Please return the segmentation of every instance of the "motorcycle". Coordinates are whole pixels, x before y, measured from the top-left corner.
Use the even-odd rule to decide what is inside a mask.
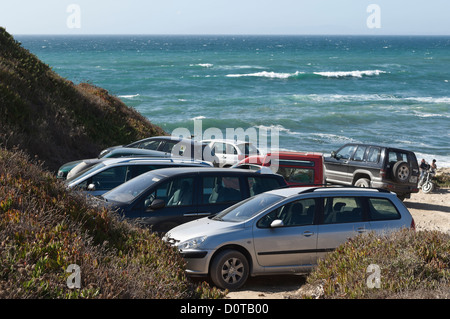
[[[432,179],[435,174],[435,173],[433,170],[429,169],[427,169],[424,173],[420,181],[418,187],[422,189],[423,192],[427,194],[428,193],[432,192],[436,188],[436,184],[432,181]]]

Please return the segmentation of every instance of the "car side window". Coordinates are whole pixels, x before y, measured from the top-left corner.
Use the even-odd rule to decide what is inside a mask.
[[[140,143],[137,147],[139,148],[151,150],[157,150],[161,142],[160,141],[150,140],[152,141],[148,141]]]
[[[390,200],[383,198],[369,198],[368,200],[370,215],[370,219],[374,221],[383,220],[389,220],[400,219],[401,217],[394,204]]]
[[[340,159],[350,159],[350,158],[353,154],[356,148],[356,145],[349,145],[344,147],[340,150],[338,152],[336,155],[337,158]]]
[[[358,146],[355,153],[354,152],[353,159],[355,161],[363,161],[365,152],[366,150],[366,146]]]
[[[209,177],[203,177],[203,186],[202,195],[203,203],[210,204],[220,203],[235,202],[240,201],[242,198],[239,179],[238,177],[218,176],[213,176]]]
[[[179,177],[163,183],[157,187],[155,191],[154,191],[145,198],[144,202],[144,206],[147,207],[156,199],[161,199],[165,201],[167,207],[176,206],[185,206],[193,204],[193,197],[194,177]]]
[[[335,224],[339,223],[360,222],[364,220],[363,209],[363,205],[362,198],[354,197],[331,197],[325,198],[324,205],[324,215],[323,224]]]
[[[126,181],[127,166],[116,166],[118,167],[113,167],[105,170],[91,177],[90,184],[94,184],[96,190],[109,190],[114,188],[120,185]]]
[[[379,160],[381,153],[381,149],[377,147],[373,147],[369,149],[367,160],[368,162],[377,163],[379,162]]]
[[[266,215],[257,222],[257,227],[262,228],[269,228],[271,224],[274,220],[281,220],[283,223],[283,227],[300,226],[312,225],[314,222],[314,216],[316,204],[316,199],[304,199],[291,202],[278,208]]]
[[[250,192],[250,196],[252,196],[271,190],[275,189],[281,186],[277,179],[273,179],[275,178],[259,177],[248,177],[247,180]]]
[[[226,154],[233,155],[237,155],[238,153],[237,149],[232,145],[228,144],[226,146]]]
[[[221,154],[226,154],[226,145],[223,143],[214,143],[213,146],[213,150],[214,154],[218,154],[223,155]]]

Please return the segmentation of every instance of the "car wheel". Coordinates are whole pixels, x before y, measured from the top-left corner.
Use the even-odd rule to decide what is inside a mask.
[[[370,180],[366,178],[361,178],[357,180],[354,185],[358,187],[370,187]]]
[[[422,186],[422,190],[424,193],[428,193],[432,192],[434,188],[434,184],[431,182],[429,181],[425,183]]]
[[[248,277],[249,273],[249,265],[247,260],[245,256],[241,253],[237,251],[233,250],[226,250],[219,253],[214,259],[211,265],[211,278],[215,285],[221,288],[230,290],[234,290],[240,288],[246,281]]]
[[[400,183],[404,183],[408,181],[409,178],[411,173],[410,167],[409,167],[408,163],[401,161],[399,161],[394,164],[393,169],[393,175],[395,180]]]

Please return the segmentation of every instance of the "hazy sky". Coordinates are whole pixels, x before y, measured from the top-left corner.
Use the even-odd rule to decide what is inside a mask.
[[[28,0],[0,1],[0,24],[13,34],[361,34],[450,35],[450,0],[254,0]]]

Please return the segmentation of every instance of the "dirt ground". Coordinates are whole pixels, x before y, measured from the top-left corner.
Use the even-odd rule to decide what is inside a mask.
[[[421,191],[418,193],[412,194],[411,198],[404,201],[405,205],[411,213],[414,219],[417,231],[426,230],[435,230],[450,233],[450,188],[440,188],[429,194],[425,194]],[[228,293],[227,298],[232,299],[284,299],[289,295],[295,293],[305,282],[305,276],[297,275],[290,275],[288,276],[265,276],[250,278],[241,290]]]

